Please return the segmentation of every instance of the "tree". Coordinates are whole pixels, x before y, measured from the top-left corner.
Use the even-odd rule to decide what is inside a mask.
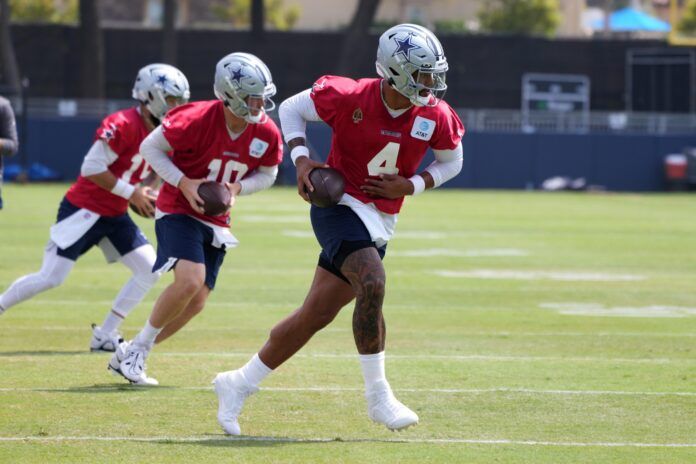
[[[691,0],[686,6],[682,17],[677,26],[677,31],[687,34],[696,34],[696,0]]]
[[[253,36],[258,39],[262,38],[264,32],[265,18],[264,0],[252,0],[251,9],[251,31]]]
[[[288,30],[292,28],[299,18],[301,9],[296,5],[291,5],[285,8],[283,0],[253,0],[256,4],[256,9],[262,2],[264,6],[263,10],[260,14],[258,9],[255,10],[254,15],[255,21],[264,20],[264,25],[269,25],[278,30]],[[212,6],[212,11],[219,19],[230,22],[234,27],[241,28],[251,26],[252,12],[252,0],[226,0],[220,4],[216,4]]]
[[[9,27],[10,19],[10,10],[8,0],[0,0],[0,57],[4,76],[4,80],[8,87],[10,87],[14,93],[20,94],[20,84],[19,71]]]
[[[78,0],[65,0],[58,2],[54,0],[10,0],[13,21],[28,22],[76,23],[78,18]]]
[[[373,22],[380,0],[360,0],[358,4],[354,15],[350,24],[346,30],[344,37],[337,71],[340,74],[350,75],[354,68],[354,63],[359,62],[368,45],[374,52],[375,44],[370,41],[365,39]]]
[[[162,61],[175,66],[177,62],[177,38],[176,31],[177,9],[177,0],[164,0],[164,10],[162,26]]]
[[[560,16],[558,0],[493,0],[488,2],[478,15],[482,30],[492,32],[553,36],[560,22]]]
[[[102,32],[100,24],[99,0],[80,0],[79,5],[80,23],[78,32],[80,51],[80,96],[87,98],[104,98],[105,85],[104,64],[104,50]]]

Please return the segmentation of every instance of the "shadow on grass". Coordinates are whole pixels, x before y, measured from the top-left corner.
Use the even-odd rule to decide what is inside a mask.
[[[160,391],[170,391],[181,389],[175,386],[136,386],[124,383],[112,384],[99,384],[78,386],[62,388],[40,388],[32,389],[32,391],[48,393],[76,393],[80,394],[89,393],[95,393],[99,394],[108,393],[121,393],[125,392],[132,393],[152,393]]]
[[[237,436],[219,435],[188,439],[190,438],[179,439],[175,438],[158,440],[156,443],[170,445],[189,445],[213,447],[229,447],[233,448],[244,447],[264,447],[283,446],[295,444],[324,444],[348,442],[361,441],[373,441],[371,440],[345,440],[340,438],[328,439],[307,439],[287,437],[259,436]]]

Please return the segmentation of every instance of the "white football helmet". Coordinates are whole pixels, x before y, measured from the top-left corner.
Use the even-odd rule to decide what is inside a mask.
[[[214,90],[215,94],[236,116],[244,119],[250,123],[258,123],[262,121],[264,114],[270,112],[276,107],[271,98],[276,94],[276,88],[269,69],[260,59],[250,53],[233,53],[224,57],[217,63],[215,75]],[[260,110],[257,114],[253,114],[254,109],[249,106],[248,97],[261,99],[262,103]]]
[[[132,97],[144,104],[154,118],[160,121],[171,107],[166,101],[167,97],[173,97],[178,100],[179,104],[187,103],[190,98],[190,92],[188,80],[182,72],[176,68],[170,65],[158,63],[154,63],[144,67],[138,72],[132,92]]]
[[[447,88],[445,81],[445,76],[448,69],[448,65],[443,48],[436,36],[430,31],[422,26],[411,24],[400,24],[389,29],[380,36],[377,54],[376,66],[378,75],[385,79],[393,88],[406,97],[416,106],[435,106],[442,98]]]

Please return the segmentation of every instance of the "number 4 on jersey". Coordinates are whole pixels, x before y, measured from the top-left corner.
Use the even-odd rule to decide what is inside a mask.
[[[395,142],[388,142],[387,145],[374,156],[367,165],[369,176],[378,176],[381,174],[398,174],[399,170],[396,166],[400,145]]]

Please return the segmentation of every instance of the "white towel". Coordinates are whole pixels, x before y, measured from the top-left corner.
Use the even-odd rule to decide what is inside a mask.
[[[377,247],[382,247],[390,240],[394,233],[397,220],[397,214],[389,214],[381,212],[373,203],[366,204],[348,194],[344,194],[339,203],[349,207],[357,214],[364,224]]]
[[[57,244],[59,248],[64,249],[68,248],[80,239],[99,219],[100,215],[84,208],[82,208],[71,215],[58,222],[50,227],[50,237],[53,242]]]

